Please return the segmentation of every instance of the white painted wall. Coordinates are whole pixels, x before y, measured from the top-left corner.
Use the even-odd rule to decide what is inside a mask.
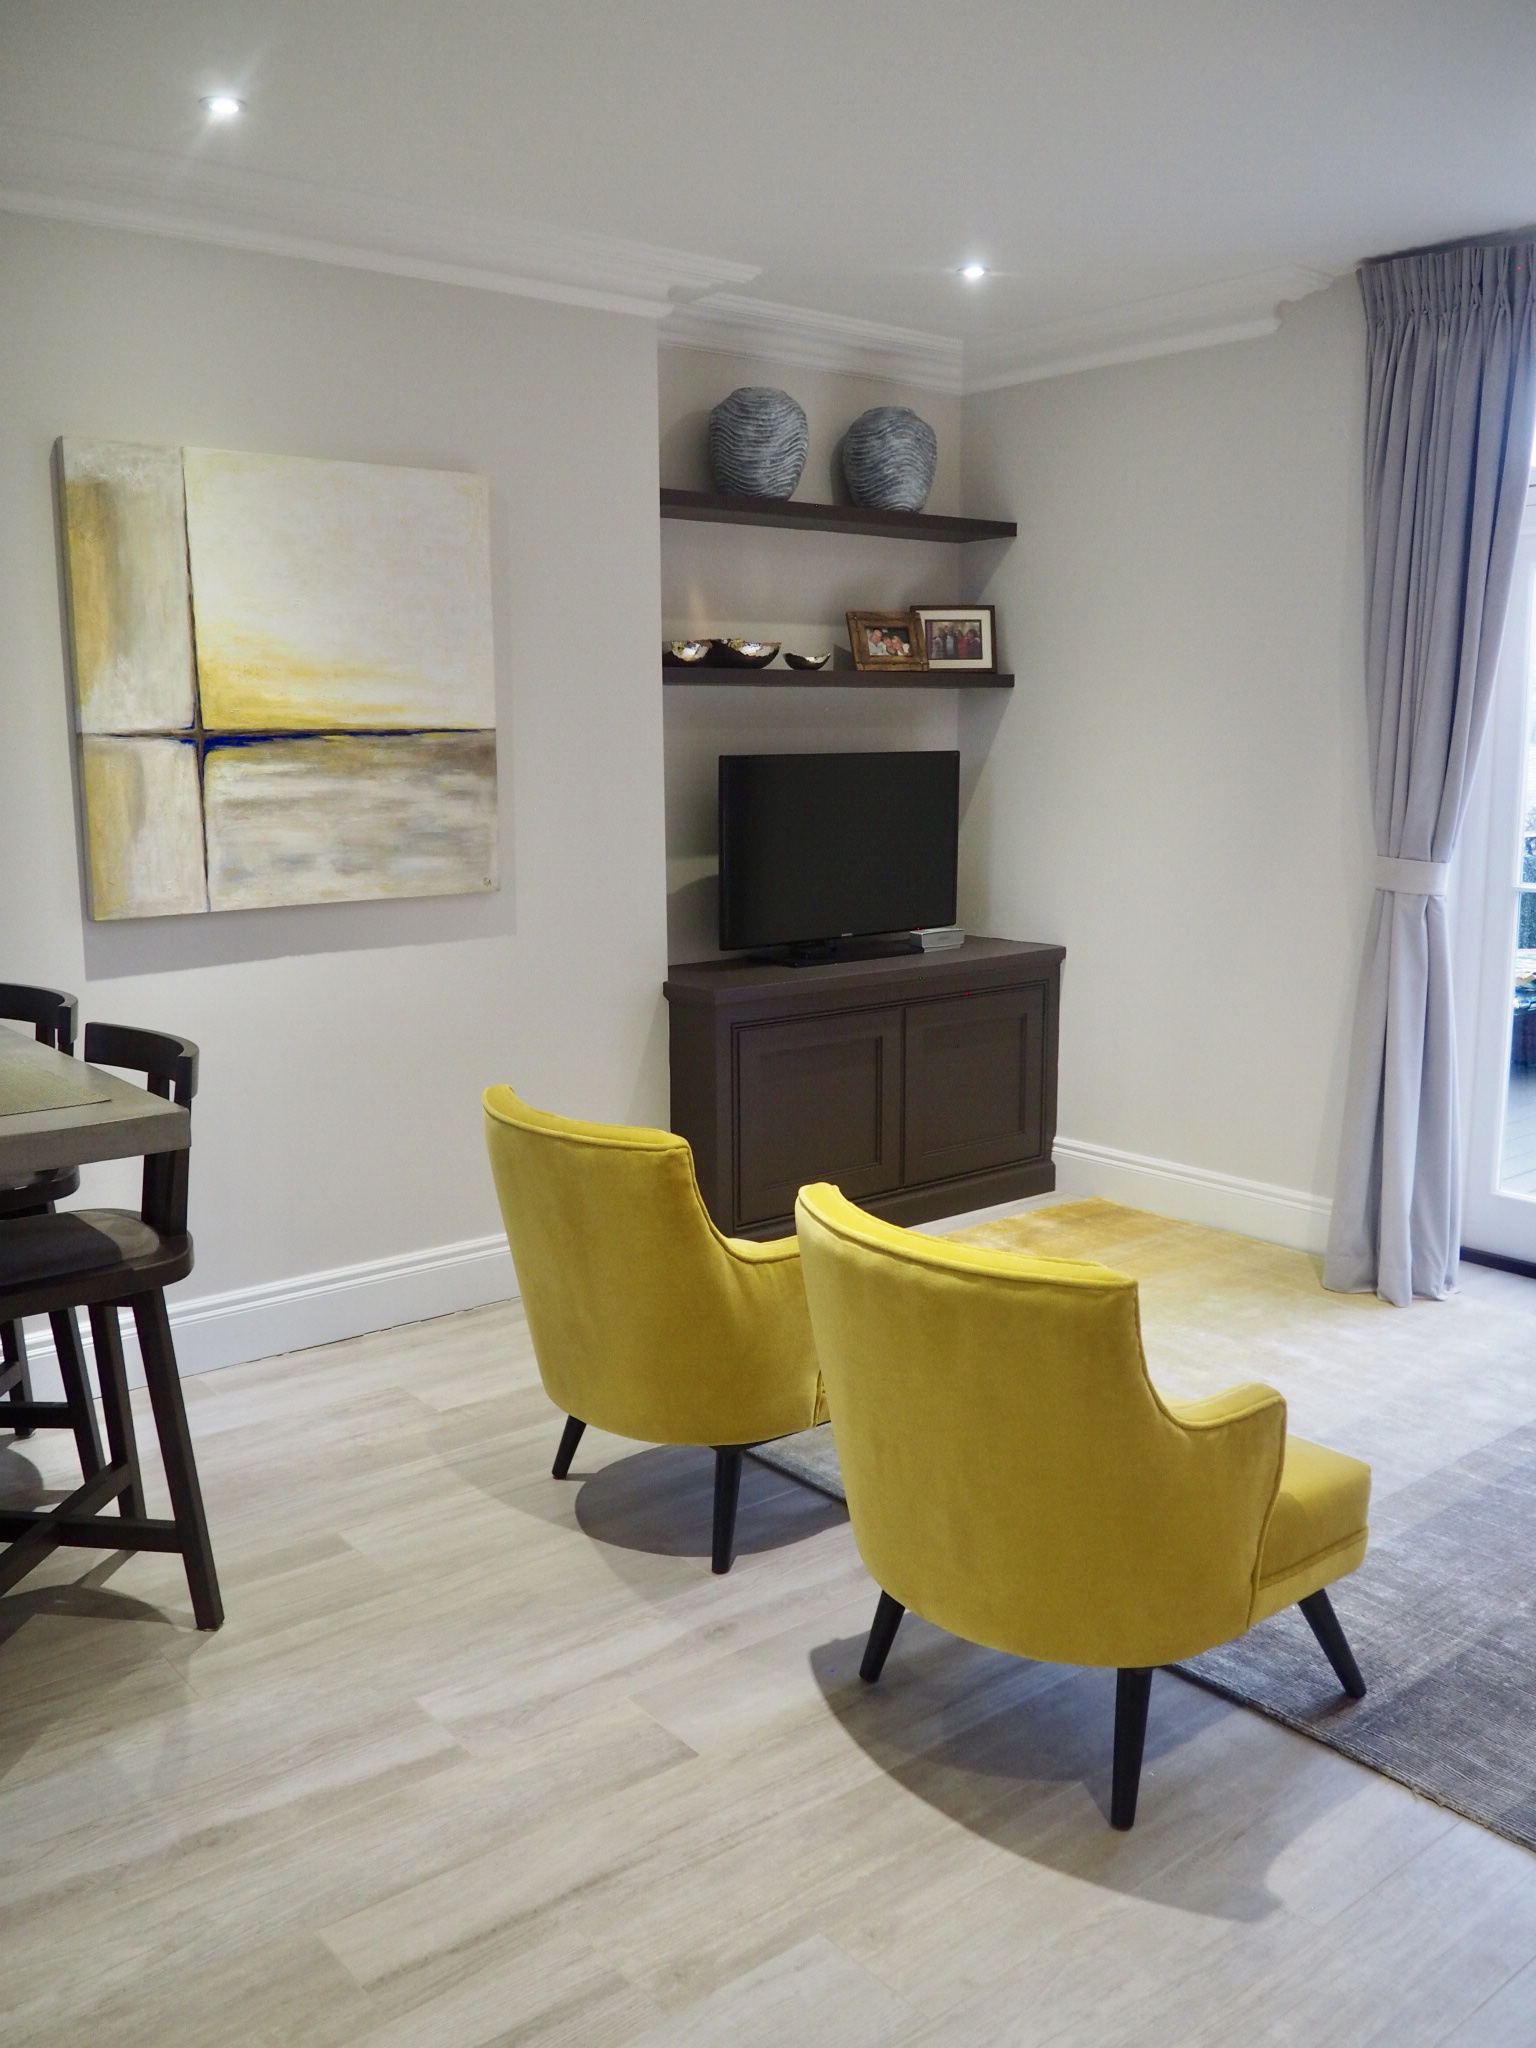
[[[668,957],[676,962],[717,956],[717,760],[722,753],[869,751],[960,746],[959,691],[819,688],[778,682],[751,688],[678,685],[665,689]],[[897,609],[964,596],[964,550],[930,544],[667,521],[662,529],[662,639],[725,633],[777,639],[798,652],[835,648],[848,661],[847,610]],[[909,404],[936,428],[939,465],[925,510],[961,512],[962,411],[959,399],[878,379],[781,365],[709,351],[663,346],[659,352],[661,482],[681,489],[709,489],[705,429],[710,408],[740,384],[771,384],[789,391],[807,411],[811,447],[797,496],[812,501],[847,502],[837,455],[842,434],[862,411],[875,404]]]
[[[1060,1075],[1061,1181],[1299,1243],[1319,1244],[1332,1185],[1354,985],[1372,883],[1362,670],[1361,513],[1365,346],[1357,288],[1350,279],[1289,309],[1274,337],[1006,389],[965,401],[964,495],[974,514],[1017,517],[1021,534],[984,577],[1019,685],[986,754],[962,842],[962,917],[973,928],[1066,944]]]
[[[180,1292],[184,1364],[218,1363],[510,1292],[511,1277],[480,1134],[479,1091],[509,1079],[536,1102],[602,1118],[666,1120],[662,720],[656,678],[656,346],[649,321],[167,240],[0,217],[0,976],[73,988],[90,1016],[181,1030],[203,1046],[202,1088],[194,1112],[192,1215],[199,1265]],[[491,480],[503,885],[488,896],[92,925],[81,911],[49,452],[60,433],[476,470]],[[99,1167],[87,1179],[95,1199],[134,1199],[132,1172]]]

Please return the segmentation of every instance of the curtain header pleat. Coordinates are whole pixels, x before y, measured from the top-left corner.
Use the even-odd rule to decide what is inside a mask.
[[[1389,258],[1361,266],[1358,276],[1369,327],[1397,327],[1414,319],[1460,320],[1479,308],[1501,303],[1513,313],[1529,306],[1536,240],[1487,246],[1471,247],[1425,255]]]

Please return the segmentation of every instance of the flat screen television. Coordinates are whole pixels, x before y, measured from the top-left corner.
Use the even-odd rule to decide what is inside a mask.
[[[719,760],[720,949],[762,951],[790,960],[908,949],[913,929],[953,923],[956,913],[960,757],[956,751],[721,756]]]

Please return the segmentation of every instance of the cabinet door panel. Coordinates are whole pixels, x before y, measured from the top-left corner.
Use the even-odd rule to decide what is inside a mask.
[[[921,1002],[906,1006],[905,1177],[910,1185],[1032,1159],[1042,1154],[1045,987],[1037,983],[991,993]]]
[[[902,1010],[893,1008],[739,1027],[735,1034],[737,1141],[737,1221],[745,1225],[791,1214],[799,1187],[809,1181],[832,1180],[852,1199],[894,1189],[901,1183]]]

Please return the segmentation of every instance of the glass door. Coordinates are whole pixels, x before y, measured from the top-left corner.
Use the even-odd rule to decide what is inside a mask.
[[[1529,494],[1494,700],[1460,883],[1458,915],[1466,917],[1473,944],[1463,952],[1475,990],[1472,1005],[1472,1080],[1468,1103],[1463,1245],[1536,1264],[1536,632],[1536,491]]]

